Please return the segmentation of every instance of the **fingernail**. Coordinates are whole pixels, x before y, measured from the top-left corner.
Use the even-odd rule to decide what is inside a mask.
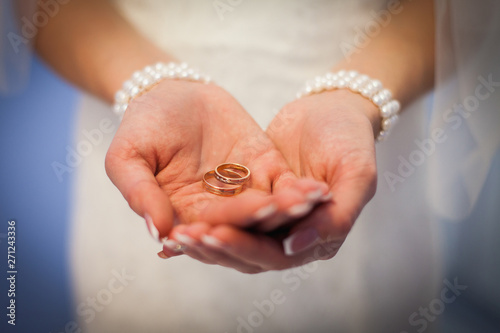
[[[166,238],[163,238],[162,241],[163,245],[167,248],[173,252],[177,252],[175,253],[182,252],[186,248],[178,242],[177,241]]]
[[[184,234],[176,234],[175,237],[180,243],[190,246],[195,246],[197,243],[198,242],[189,236]]]
[[[317,202],[323,195],[323,190],[321,189],[317,189],[317,190],[307,193],[306,197],[308,201]]]
[[[144,219],[145,217],[146,224],[149,231],[151,235],[155,240],[160,241],[160,235],[158,230],[154,224],[152,219],[150,215],[149,214],[145,214]]]
[[[313,205],[309,202],[304,203],[298,204],[289,208],[287,212],[290,217],[295,218],[299,218],[304,216],[308,213],[310,212],[313,207]]]
[[[169,257],[162,251],[161,251],[157,253],[158,257],[159,257],[163,259],[167,259]]]
[[[223,249],[226,247],[225,244],[218,239],[212,236],[206,235],[204,235],[201,237],[202,243],[210,247],[213,247],[219,249]]]
[[[262,208],[261,208],[254,214],[253,218],[256,220],[262,220],[266,219],[272,215],[277,211],[277,206],[274,204],[270,204],[266,206]]]
[[[287,256],[291,256],[297,254],[306,250],[310,248],[316,244],[320,239],[319,235],[315,228],[308,228],[303,230],[298,231],[288,237],[283,241],[283,245],[284,251]]]
[[[333,194],[330,192],[328,192],[328,193],[322,196],[319,200],[321,202],[327,202],[331,201],[332,197],[333,199]]]

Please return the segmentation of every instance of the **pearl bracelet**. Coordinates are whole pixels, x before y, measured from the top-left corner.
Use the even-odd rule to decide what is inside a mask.
[[[392,99],[392,95],[389,90],[384,89],[380,81],[372,79],[366,75],[362,75],[355,71],[348,71],[342,70],[336,73],[328,73],[323,76],[318,76],[312,81],[307,82],[304,88],[297,94],[297,98],[335,89],[341,89],[346,88],[367,98],[375,104],[379,108],[381,117],[381,128],[380,132],[377,136],[377,141],[382,141],[386,139],[391,129],[398,120],[398,113],[400,109],[400,103],[396,100]]]
[[[173,62],[166,64],[160,62],[152,66],[146,66],[143,70],[135,72],[129,80],[125,81],[121,89],[115,95],[115,103],[113,109],[115,114],[121,118],[123,115],[132,99],[142,94],[150,89],[164,79],[178,79],[204,83],[208,83],[211,81],[209,77],[202,75],[197,71],[192,69],[185,63],[178,64]]]

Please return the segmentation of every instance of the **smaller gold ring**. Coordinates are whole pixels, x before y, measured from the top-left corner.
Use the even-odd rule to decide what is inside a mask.
[[[209,182],[209,179],[212,178],[217,179],[215,175],[216,175],[214,169],[204,174],[203,179],[204,186],[207,191],[214,194],[222,196],[233,196],[241,192],[243,187],[242,185],[228,184],[223,184],[230,187],[223,187],[215,185]],[[231,173],[237,174],[236,172],[227,171]]]
[[[250,175],[250,170],[245,166],[240,164],[234,163],[225,163],[218,165],[215,169],[215,178],[220,181],[227,184],[243,184],[249,179]],[[238,175],[238,177],[229,177],[222,174],[226,172]]]

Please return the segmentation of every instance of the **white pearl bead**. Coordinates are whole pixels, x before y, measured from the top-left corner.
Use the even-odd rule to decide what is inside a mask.
[[[146,77],[141,81],[140,85],[142,88],[146,88],[150,86],[153,83],[151,79],[152,78]]]
[[[323,84],[322,86],[321,82],[316,82],[313,87],[313,92],[318,93],[322,91],[323,91]]]
[[[115,99],[116,103],[124,103],[128,101],[129,97],[124,91],[120,90],[115,94]]]
[[[353,79],[358,76],[359,73],[356,71],[352,70],[347,73],[347,77],[351,78],[352,79]]]
[[[130,80],[128,80],[124,82],[122,87],[125,92],[126,90],[126,92],[130,90],[134,85],[134,83]]]
[[[354,91],[357,91],[358,90],[360,85],[355,81],[351,81],[348,86],[348,88]]]
[[[374,103],[378,106],[382,105],[383,104],[382,101],[383,103],[383,98],[380,94],[376,94],[376,95],[372,97],[372,99],[373,103]]]
[[[138,71],[134,72],[132,76],[132,80],[134,80],[142,76],[142,72],[141,71]]]
[[[350,76],[347,76],[342,79],[347,83],[347,85],[354,80],[354,78]]]
[[[157,63],[156,63],[154,67],[156,71],[161,72],[165,66],[163,63],[159,62]]]
[[[363,87],[360,92],[365,97],[370,98],[374,95],[374,91],[373,86],[369,83]]]
[[[392,100],[393,113],[396,114],[400,111],[401,106],[399,102],[400,101],[394,100]]]
[[[146,77],[141,73],[137,74],[139,75],[134,75],[133,79],[132,80],[135,85],[140,85],[143,80]]]
[[[121,113],[121,104],[115,104],[113,108],[113,112],[117,115],[120,115]]]
[[[134,86],[131,90],[130,93],[130,97],[133,98],[139,94],[140,90],[138,86]]]
[[[158,72],[156,72],[153,76],[153,80],[155,83],[159,82],[162,78],[162,74]]]
[[[386,140],[387,137],[389,133],[385,131],[382,130],[378,135],[377,137],[377,141],[381,142]]]
[[[392,110],[391,103],[388,103],[384,105],[380,108],[381,115],[384,119],[385,118],[392,116]]]
[[[362,82],[366,82],[370,80],[370,78],[366,75],[359,75],[356,80],[357,81],[361,83]]]
[[[375,91],[378,91],[382,89],[383,88],[382,83],[378,80],[373,80],[370,82],[373,87],[374,87]]]
[[[120,108],[120,114],[123,114],[126,110],[128,107],[128,103],[124,103],[126,104],[122,104]]]
[[[189,77],[194,81],[199,81],[201,77],[200,74],[196,73],[194,73]]]
[[[382,129],[385,131],[391,130],[390,129],[392,125],[392,122],[391,118],[386,118],[385,120],[384,118],[381,124]]]

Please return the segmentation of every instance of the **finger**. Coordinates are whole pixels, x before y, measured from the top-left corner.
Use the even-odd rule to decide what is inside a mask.
[[[327,184],[311,179],[298,179],[283,186],[279,186],[274,190],[276,203],[278,210],[282,214],[277,214],[273,217],[263,220],[255,229],[264,232],[268,232],[287,225],[305,216],[311,212],[317,204],[329,199],[329,190]]]
[[[116,154],[110,149],[106,157],[106,170],[109,177],[114,184],[120,191],[133,210],[145,219],[148,229],[153,237],[157,240],[159,240],[167,235],[173,226],[175,216],[173,208],[167,195],[160,187],[157,182],[150,165],[140,156],[136,156],[129,158],[124,158]]]
[[[264,270],[280,270],[304,264],[311,261],[316,260],[310,253],[305,253],[292,257],[285,255],[283,248],[280,242],[263,234],[253,234],[231,226],[221,225],[213,228],[209,235],[213,239],[217,240],[217,244],[219,244],[220,249],[233,258],[241,260],[252,265],[260,267]]]
[[[172,231],[173,238],[184,241],[188,250],[184,252],[193,258],[209,264],[215,264],[226,267],[235,269],[244,273],[250,273],[252,274],[262,272],[262,268],[248,263],[242,260],[236,259],[228,255],[222,250],[220,248],[218,243],[206,235],[212,226],[199,222],[191,224],[188,226],[178,226]]]
[[[351,172],[341,172],[339,179],[335,179],[332,188],[332,193],[330,202],[326,204],[298,224],[292,229],[291,234],[283,243],[288,255],[294,255],[306,250],[316,242],[313,235],[315,233],[320,241],[325,242],[342,242],[349,232],[364,206],[371,198],[374,195],[376,186],[376,169],[368,164],[362,166],[355,169]]]
[[[200,214],[200,220],[212,225],[219,224],[232,224],[241,227],[248,227],[252,222],[252,218],[260,209],[271,210],[271,214],[275,210],[273,202],[273,197],[262,192],[250,188],[245,190],[237,196],[224,198],[225,200],[212,201]]]
[[[229,224],[243,228],[256,228],[259,230],[271,230],[283,224],[287,221],[291,221],[308,213],[316,202],[317,196],[313,202],[308,197],[302,190],[294,187],[290,187],[280,191],[273,195],[268,195],[259,191],[249,189],[237,196],[218,201],[213,201],[204,209],[200,215],[200,220],[212,225],[225,224]]]

